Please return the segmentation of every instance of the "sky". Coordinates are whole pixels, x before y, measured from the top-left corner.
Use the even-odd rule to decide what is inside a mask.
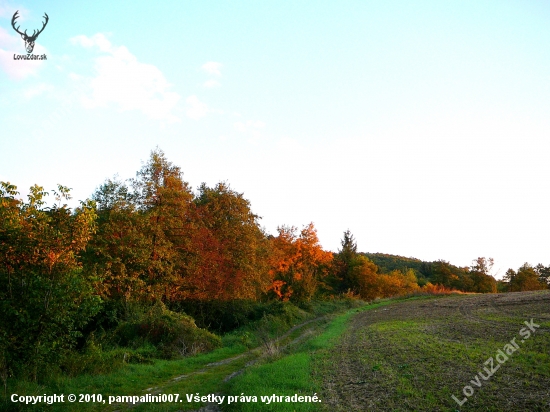
[[[344,230],[351,230],[360,251],[388,253],[430,261],[442,259],[458,266],[469,266],[476,257],[492,257],[495,261],[493,274],[500,278],[508,268],[518,269],[523,263],[550,265],[550,141],[550,4],[545,1],[297,1],[93,1],[83,7],[77,2],[0,0],[0,180],[17,185],[23,197],[34,183],[51,190],[62,184],[71,188],[75,201],[86,199],[109,177],[132,178],[156,147],[162,149],[170,161],[181,167],[186,181],[195,189],[204,181],[211,187],[222,180],[247,198],[265,230],[273,235],[280,224],[301,227],[313,221],[324,249],[338,251]],[[19,31],[41,29],[46,12],[50,20],[37,39],[33,54],[47,56],[41,61],[16,60],[14,55],[26,54],[24,43],[10,23],[17,10]]]

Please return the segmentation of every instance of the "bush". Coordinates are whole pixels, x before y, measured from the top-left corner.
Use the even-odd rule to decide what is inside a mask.
[[[146,344],[136,349],[126,348],[122,347],[106,350],[92,338],[87,343],[86,347],[79,351],[68,351],[59,364],[59,370],[65,375],[73,377],[82,374],[103,374],[111,372],[126,364],[133,363],[152,363],[151,359],[158,357],[158,352],[157,348],[150,344]]]
[[[222,346],[220,337],[206,330],[197,327],[193,318],[187,315],[170,311],[161,303],[157,303],[151,309],[135,319],[121,322],[114,332],[114,340],[117,345],[136,349],[148,344],[152,344],[158,350],[161,357],[168,359],[209,351]]]
[[[207,301],[187,300],[172,304],[171,308],[179,312],[184,312],[192,316],[199,327],[204,328],[221,333],[226,333],[248,324],[249,323],[261,319],[263,314],[262,309],[265,304],[249,300],[243,300],[223,301],[217,300]]]
[[[47,208],[44,199],[47,193],[40,187],[32,186],[26,203],[18,199],[16,187],[0,181],[0,375],[27,376],[36,381],[39,373],[58,363],[63,353],[74,346],[81,330],[100,308],[101,301],[94,293],[91,279],[81,270],[77,255],[84,248],[94,232],[95,213],[93,202],[83,202],[80,207],[72,210],[61,202],[70,198],[67,187],[59,186],[56,195],[57,204]]]

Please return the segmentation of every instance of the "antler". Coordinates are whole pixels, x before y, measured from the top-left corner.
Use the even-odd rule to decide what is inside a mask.
[[[12,21],[12,26],[16,32],[30,40],[32,39],[36,39],[37,36],[43,31],[47,24],[49,20],[47,13],[44,13],[45,22],[43,23],[43,27],[39,31],[33,30],[33,34],[29,37],[26,29],[24,33],[18,30],[20,26],[19,25],[16,29],[15,24],[15,22],[18,17],[18,11],[16,11],[13,16]]]
[[[45,18],[45,23],[44,21],[43,26],[35,35],[33,31],[33,36],[31,37],[35,38],[43,31],[47,24],[49,20],[47,13],[43,13],[46,15],[42,16]]]
[[[12,19],[11,24],[12,22],[12,26],[16,32],[23,36],[27,36],[26,31],[26,29],[24,33],[18,30],[20,26],[19,25],[16,29],[15,24],[15,20],[19,17],[18,15],[18,11],[16,11],[13,16]]]

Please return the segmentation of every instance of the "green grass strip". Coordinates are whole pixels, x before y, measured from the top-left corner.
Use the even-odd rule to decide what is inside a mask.
[[[257,402],[245,402],[237,401],[227,405],[225,401],[223,410],[234,411],[316,411],[320,409],[322,403],[309,402],[285,402],[284,397],[296,395],[301,396],[312,396],[319,393],[319,383],[314,379],[312,365],[316,358],[330,356],[330,349],[335,346],[339,338],[344,332],[351,317],[359,312],[387,305],[394,302],[388,300],[350,310],[334,319],[321,334],[301,344],[294,353],[272,362],[248,368],[243,374],[228,382],[222,393],[240,398],[242,393],[246,396],[257,396]],[[271,397],[271,403],[261,401],[261,396]]]

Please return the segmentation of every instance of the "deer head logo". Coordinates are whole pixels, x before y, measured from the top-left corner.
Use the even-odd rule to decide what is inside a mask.
[[[15,26],[16,20],[19,16],[18,15],[18,11],[16,11],[13,16],[12,21],[12,26],[17,33],[21,35],[21,36],[25,42],[25,47],[28,54],[32,53],[34,48],[35,42],[39,34],[43,31],[47,24],[49,19],[48,14],[44,13],[45,22],[43,23],[43,27],[38,32],[34,30],[31,36],[27,35],[27,30],[24,32],[19,31],[19,26],[16,28]]]

